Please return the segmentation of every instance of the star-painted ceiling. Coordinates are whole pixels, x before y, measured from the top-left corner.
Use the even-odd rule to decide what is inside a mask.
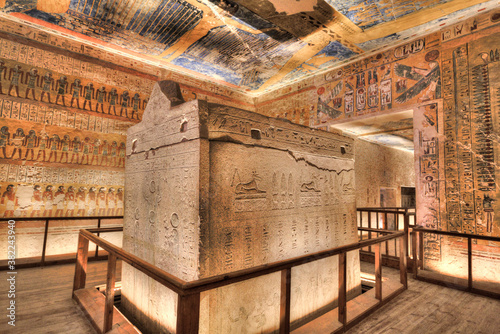
[[[45,28],[58,30],[77,38],[84,37],[104,46],[111,46],[123,51],[138,54],[166,65],[195,72],[247,91],[261,92],[281,86],[321,71],[336,67],[348,61],[399,43],[418,34],[439,29],[443,24],[475,15],[480,8],[496,6],[498,1],[425,0],[224,0],[7,0],[1,10],[5,14],[37,24]]]

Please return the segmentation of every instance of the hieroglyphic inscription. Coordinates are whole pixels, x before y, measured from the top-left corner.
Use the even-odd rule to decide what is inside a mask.
[[[473,178],[473,156],[471,150],[472,143],[471,130],[470,92],[469,81],[468,52],[468,44],[461,46],[453,51],[455,94],[455,103],[456,121],[457,137],[458,171],[460,195],[459,199],[460,203],[460,218],[462,222],[462,227],[461,232],[475,234],[474,199],[472,190],[474,185]]]

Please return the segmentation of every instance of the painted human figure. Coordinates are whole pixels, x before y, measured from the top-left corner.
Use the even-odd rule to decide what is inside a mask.
[[[9,158],[6,151],[7,145],[11,144],[10,143],[10,134],[8,130],[9,130],[7,126],[3,126],[0,130],[0,148],[3,154],[3,158]]]
[[[107,140],[104,140],[100,148],[100,154],[102,155],[101,162],[100,166],[104,166],[108,165],[108,164],[109,144],[108,144]]]
[[[93,83],[89,82],[85,87],[83,92],[85,101],[84,100],[83,109],[87,108],[86,107],[87,103],[89,104],[89,110],[93,111],[92,110],[92,106],[91,101],[94,97],[94,92]]]
[[[20,65],[15,65],[13,69],[12,67],[9,72],[9,80],[11,80],[11,82],[8,90],[8,94],[10,97],[12,88],[15,88],[17,96],[18,98],[19,96],[19,84],[22,80],[24,72],[22,70]]]
[[[4,60],[0,60],[0,94],[4,95],[2,87],[2,76],[5,81],[7,78],[7,67],[5,66],[5,62]]]
[[[39,85],[39,76],[37,68],[33,68],[28,72],[26,74],[24,83],[27,84],[25,95],[26,98],[29,99],[29,92],[31,91],[33,99],[33,100],[37,100],[35,96],[35,87]]]
[[[39,217],[41,212],[42,203],[42,195],[41,186],[39,185],[35,185],[34,188],[33,195],[31,200],[32,202],[32,206],[31,217]]]
[[[110,187],[106,196],[107,212],[107,214],[112,216],[115,214],[116,200],[114,190],[116,190],[112,187]]]
[[[74,215],[75,203],[75,195],[74,188],[73,186],[69,186],[67,191],[65,195],[66,211],[66,216],[68,216],[69,217]]]
[[[71,158],[70,163],[74,163],[76,157],[76,163],[79,163],[79,154],[81,150],[82,146],[82,144],[79,137],[77,135],[73,140],[71,145],[72,153],[73,151]]]
[[[99,165],[99,155],[101,143],[100,139],[95,139],[94,143],[93,144],[93,154],[92,159],[90,163],[90,165],[93,165],[95,159],[96,164]]]
[[[46,155],[46,150],[48,149],[49,145],[50,139],[48,135],[45,131],[46,130],[42,130],[40,134],[40,135],[37,146],[38,146],[38,150],[37,159],[35,160],[39,161],[40,160],[40,156],[42,156],[42,161],[45,161]]]
[[[86,159],[86,164],[90,163],[89,162],[89,156],[91,148],[91,142],[89,137],[86,137],[83,142],[82,145],[83,149],[82,150],[82,157],[80,163],[81,164],[83,164],[85,157]]]
[[[80,94],[81,96],[81,91],[82,87],[81,83],[79,79],[75,79],[75,81],[71,84],[70,91],[71,95],[72,93],[71,103],[70,101],[70,106],[73,107],[73,103],[75,99],[76,100],[77,108],[80,109],[79,100]]]
[[[125,117],[129,118],[128,117],[128,108],[130,104],[130,97],[128,91],[124,91],[121,96],[120,99],[120,103],[121,107],[120,112],[120,116],[123,116],[123,111],[125,111]]]
[[[131,119],[134,119],[134,114],[138,115],[137,116],[137,119],[139,119],[139,111],[140,101],[141,103],[140,95],[137,93],[133,96],[132,101],[132,112]]]
[[[121,142],[118,151],[119,161],[118,166],[120,167],[124,167],[125,165],[126,147],[124,142]]]
[[[493,203],[495,200],[487,195],[483,195],[483,210],[485,214],[486,218],[486,222],[487,226],[486,227],[486,232],[491,234],[493,225],[494,217],[494,212]]]
[[[146,107],[147,105],[147,104],[149,101],[148,97],[147,99],[146,97],[143,101],[142,106],[143,111]]]
[[[117,151],[118,147],[117,146],[117,142],[115,141],[113,141],[111,147],[110,153],[111,157],[111,166],[115,167],[117,162],[116,160],[117,156]]]
[[[14,147],[14,149],[11,156],[11,159],[14,159],[14,156],[17,151],[18,154],[18,160],[22,159],[21,154],[22,156],[22,148],[25,144],[25,141],[26,137],[22,128],[18,128],[12,138],[12,144]]]
[[[108,112],[109,115],[110,113],[111,108],[113,108],[114,112],[114,115],[116,115],[116,105],[118,100],[118,96],[116,88],[112,88],[109,94],[108,95],[107,99],[109,103]]]
[[[98,112],[99,105],[101,108],[102,113],[104,113],[104,109],[103,104],[106,99],[107,94],[105,86],[101,86],[96,92],[96,101],[97,99],[96,107],[95,111]]]
[[[88,204],[89,202],[88,209],[88,215],[90,216],[94,216],[95,214],[97,201],[97,197],[95,192],[96,188],[95,187],[91,187],[89,190],[88,197]]]
[[[104,216],[106,213],[106,196],[105,189],[104,187],[100,187],[99,192],[98,191],[96,201],[98,209],[98,216]]]
[[[65,202],[65,187],[63,186],[59,186],[54,196],[54,200],[56,207],[56,211],[54,217],[62,217],[63,215],[64,206]]]
[[[34,160],[34,148],[36,147],[38,138],[36,134],[35,130],[30,130],[25,140],[26,144],[26,151],[24,159],[27,160],[28,160],[28,156],[29,153],[31,153],[31,159],[29,159],[30,160]]]
[[[59,100],[60,96],[61,97],[63,106],[65,106],[65,94],[67,93],[68,89],[68,82],[66,76],[62,75],[57,82],[57,92],[56,99],[55,103],[57,104]]]
[[[52,185],[48,185],[43,193],[42,198],[42,199],[44,203],[44,211],[43,215],[44,217],[48,217],[52,216],[53,205],[54,195],[53,190],[52,192],[53,187]]]
[[[42,90],[40,98],[40,101],[42,101],[46,93],[47,95],[49,104],[50,102],[51,104],[51,97],[50,93],[53,88],[54,84],[54,80],[52,77],[52,73],[50,72],[46,72],[44,76],[43,76],[41,80]]]
[[[63,158],[65,157],[66,159],[66,161],[64,162],[68,163],[69,161],[68,153],[69,153],[71,142],[69,135],[64,135],[64,136],[60,143],[61,154],[59,162],[62,163]]]
[[[60,144],[60,137],[56,134],[54,134],[50,140],[49,142],[50,152],[51,150],[49,157],[47,161],[50,162],[51,158],[54,157],[54,162],[57,162],[57,151],[59,150]]]
[[[77,194],[76,192],[77,213],[77,216],[83,216],[85,215],[86,199],[86,192],[85,194],[86,189],[85,187],[80,187],[78,190]]]
[[[13,217],[14,215],[15,210],[17,203],[18,205],[18,200],[16,194],[15,195],[14,185],[10,184],[11,185],[8,185],[4,193],[2,194],[1,203],[6,205],[4,213],[4,217]]]
[[[118,188],[116,196],[116,207],[117,211],[116,214],[119,215],[123,215],[124,204],[123,199],[124,201],[124,197],[123,188]]]

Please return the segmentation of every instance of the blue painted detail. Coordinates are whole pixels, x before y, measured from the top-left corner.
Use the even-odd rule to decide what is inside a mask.
[[[7,0],[3,9],[1,10],[7,13],[14,12],[22,12],[33,9],[36,9],[37,1],[38,0]]]
[[[357,54],[358,53],[354,52],[337,41],[332,41],[334,42],[329,42],[329,44],[323,49],[314,56],[318,56],[323,55],[330,57],[335,57],[340,61],[351,57],[357,55]]]

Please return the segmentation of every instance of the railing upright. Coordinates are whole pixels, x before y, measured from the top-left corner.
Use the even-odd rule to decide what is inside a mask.
[[[74,279],[73,292],[80,289],[85,288],[88,257],[88,252],[89,240],[79,233],[78,243],[78,247],[77,256]]]
[[[290,331],[290,320],[291,302],[290,304],[291,298],[291,268],[281,270],[281,277],[280,310],[280,325],[279,334],[288,334]]]
[[[103,332],[105,333],[111,330],[113,324],[114,302],[114,292],[116,277],[116,262],[117,258],[114,254],[110,253],[108,256],[107,277],[106,288],[106,295],[105,304],[104,317]]]
[[[346,291],[347,287],[346,282],[347,278],[346,261],[346,253],[344,252],[339,254],[339,267],[338,298],[338,319],[341,324],[345,327],[347,323],[347,296]]]
[[[200,292],[186,295],[179,294],[178,297],[177,318],[176,329],[176,333],[181,334],[191,334],[199,332],[199,325],[200,303]]]

